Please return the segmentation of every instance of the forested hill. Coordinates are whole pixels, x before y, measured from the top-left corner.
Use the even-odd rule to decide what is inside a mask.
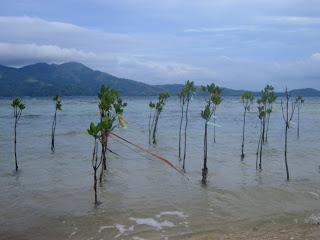
[[[87,96],[96,95],[101,85],[105,84],[120,91],[122,95],[129,96],[147,96],[156,95],[164,91],[168,91],[171,95],[176,95],[182,87],[182,84],[157,85],[150,85],[136,81],[117,77],[100,71],[93,70],[82,64],[75,62],[69,62],[60,65],[56,64],[39,63],[17,68],[9,67],[0,65],[0,96],[4,97],[19,96],[51,96],[55,95],[68,96]],[[314,96],[320,96],[320,91],[308,88],[290,91],[293,95]],[[238,96],[244,91],[224,88],[223,96]],[[259,93],[255,91],[255,96]]]

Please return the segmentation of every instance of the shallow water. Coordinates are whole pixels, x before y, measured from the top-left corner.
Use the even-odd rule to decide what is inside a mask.
[[[209,178],[207,186],[203,187],[200,182],[203,154],[203,141],[204,123],[199,114],[205,102],[201,97],[195,98],[190,107],[187,160],[186,165],[187,177],[182,176],[160,161],[115,139],[110,139],[110,148],[121,156],[108,155],[108,172],[103,186],[99,188],[99,200],[103,203],[97,208],[93,208],[92,172],[90,159],[93,141],[86,133],[89,123],[98,119],[97,101],[94,97],[63,98],[63,111],[58,113],[56,136],[56,153],[50,154],[50,132],[53,113],[53,104],[50,98],[29,98],[23,99],[27,105],[18,127],[18,159],[20,169],[18,173],[14,172],[12,133],[12,113],[7,99],[0,100],[0,234],[22,234],[28,239],[43,239],[43,235],[74,239],[152,239],[178,236],[188,233],[211,231],[228,231],[255,225],[259,227],[267,223],[286,222],[303,222],[309,215],[320,213],[320,176],[319,172],[320,136],[320,98],[307,98],[301,113],[301,139],[297,140],[295,127],[289,130],[289,165],[291,177],[290,183],[286,181],[283,153],[284,137],[284,125],[278,102],[274,107],[270,122],[269,143],[263,147],[263,172],[255,171],[255,154],[257,143],[259,122],[255,111],[248,114],[247,121],[245,150],[246,158],[240,162],[242,125],[242,105],[237,98],[225,98],[217,113],[217,123],[222,127],[216,128],[217,142],[213,144],[213,127],[209,126],[209,140],[208,155]],[[178,99],[172,97],[166,105],[159,122],[158,146],[149,149],[169,159],[178,166],[178,135],[179,113]],[[148,98],[126,98],[128,105],[124,113],[129,128],[115,130],[118,134],[148,149]]]

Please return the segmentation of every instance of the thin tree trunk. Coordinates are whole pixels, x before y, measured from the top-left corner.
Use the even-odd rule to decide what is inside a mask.
[[[153,129],[153,144],[156,144],[156,134],[158,121],[159,117],[159,113],[157,111],[156,116]]]
[[[179,136],[179,159],[181,162],[181,140],[182,126],[184,111],[182,103],[181,105],[181,116],[180,121]]]
[[[98,203],[97,198],[97,169],[94,169],[94,184],[93,189],[94,187],[94,193],[95,205],[99,204]]]
[[[286,99],[287,97],[286,108],[286,121],[285,138],[285,161],[286,171],[287,179],[289,182],[289,172],[287,160],[287,139],[289,124],[289,108],[288,110],[289,106],[289,98],[287,93]]]
[[[17,157],[17,153],[16,149],[17,141],[16,137],[17,135],[17,113],[15,113],[15,118],[14,133],[14,147],[15,163],[15,168],[17,172],[18,170],[18,166]]]
[[[243,161],[244,157],[244,145],[245,133],[246,117],[246,107],[244,112],[243,119],[243,124],[242,139],[242,149],[241,158]]]
[[[216,130],[215,132],[216,127],[215,123],[216,121],[215,114],[214,112],[214,116],[213,120],[214,124],[213,128],[214,134],[214,143],[216,143]]]
[[[102,148],[101,152],[102,162],[102,166],[101,168],[99,180],[100,184],[102,184],[104,170],[105,172],[107,169],[106,159],[107,145],[107,137],[105,136],[103,137],[102,138],[102,145],[101,143]]]
[[[207,180],[207,175],[208,171],[207,164],[207,121],[205,124],[204,144],[204,159],[202,171],[202,184],[206,184]]]
[[[288,127],[288,123],[286,123],[285,136],[285,163],[286,169],[287,179],[289,182],[289,172],[287,160],[287,137]],[[288,114],[287,115],[288,117]]]
[[[51,151],[54,152],[55,148],[55,144],[54,140],[55,136],[56,120],[57,108],[55,111],[54,118],[52,124],[51,140]]]
[[[268,113],[267,122],[266,135],[266,141],[265,141],[267,144],[268,140],[268,135],[269,125],[270,117],[270,113]]]
[[[259,164],[259,169],[262,170],[262,153],[263,145],[262,147],[263,143],[263,138],[265,135],[265,118],[264,116],[262,123],[263,121],[262,134],[262,138],[260,144]]]
[[[187,101],[187,105],[185,115],[185,122],[184,137],[184,149],[183,164],[183,169],[185,172],[185,161],[186,157],[187,143],[187,134],[188,118],[188,113],[189,105],[189,101]]]
[[[95,139],[94,146],[93,154],[92,159],[92,165],[94,172],[94,183],[93,187],[94,193],[94,200],[96,206],[98,204],[97,195],[97,171],[99,167],[100,164],[98,164],[98,144],[97,139]],[[100,160],[101,162],[101,159]]]
[[[258,169],[258,166],[259,152],[261,142],[262,134],[262,120],[260,120],[260,123],[259,136],[258,144],[256,154],[256,169]]]
[[[297,135],[298,140],[300,137],[300,109],[298,106],[298,122]]]
[[[150,108],[149,118],[148,129],[149,136],[148,134],[149,138],[148,137],[149,142],[149,146],[151,143],[151,138],[150,140],[151,136],[151,112],[152,112]]]
[[[264,116],[263,119],[263,126],[262,130],[263,128],[262,133],[262,143],[265,144],[265,135],[266,121],[265,120],[266,116]],[[266,109],[265,107],[265,111],[266,113]]]

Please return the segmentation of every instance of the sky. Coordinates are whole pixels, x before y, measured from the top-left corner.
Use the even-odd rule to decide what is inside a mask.
[[[1,0],[0,17],[0,65],[21,66],[38,62],[57,63],[72,61],[80,62],[94,69],[106,72],[113,75],[153,84],[183,83],[187,80],[192,80],[199,85],[213,82],[221,86],[237,89],[259,90],[267,84],[271,84],[282,91],[286,86],[290,89],[310,87],[320,89],[320,0],[141,0],[5,0]]]

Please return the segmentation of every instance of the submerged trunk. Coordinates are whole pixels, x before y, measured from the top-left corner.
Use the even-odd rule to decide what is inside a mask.
[[[258,169],[258,164],[259,154],[260,146],[262,143],[262,120],[260,120],[260,128],[259,133],[260,131],[259,136],[258,144],[256,154],[256,169]]]
[[[179,136],[179,159],[181,162],[181,141],[182,125],[184,112],[183,105],[181,105],[181,116],[180,121]]]
[[[285,160],[286,172],[288,182],[289,180],[289,172],[287,160],[287,139],[289,124],[289,108],[288,110],[289,106],[289,98],[287,94],[286,110],[286,118],[285,139]]]
[[[151,143],[151,138],[150,140],[151,136],[151,109],[149,115],[148,131],[148,135],[149,137],[148,136],[149,146]]]
[[[268,134],[269,126],[270,118],[270,114],[269,112],[267,119],[266,135],[265,143],[266,142],[267,144],[268,140]]]
[[[94,169],[94,187],[93,185],[94,193],[94,197],[95,205],[99,204],[98,203],[97,198],[97,169]]]
[[[207,182],[207,175],[208,171],[207,164],[207,121],[205,124],[204,142],[204,159],[202,171],[202,184],[206,184]]]
[[[214,143],[216,143],[216,130],[215,132],[216,127],[215,122],[216,124],[215,112],[214,115],[213,121],[214,125],[213,127],[214,135]]]
[[[185,116],[185,122],[184,137],[184,149],[183,164],[183,169],[185,172],[185,162],[186,156],[187,140],[187,134],[188,118],[188,112],[189,106],[189,102],[188,100],[187,104]]]
[[[55,146],[54,137],[55,139],[55,132],[56,124],[56,120],[57,108],[55,111],[54,118],[52,124],[51,140],[51,151],[54,152]]]
[[[263,142],[263,138],[265,135],[265,118],[263,118],[262,125],[263,123],[262,130],[262,138],[260,142],[259,158],[259,170],[262,170],[262,156]]]
[[[262,133],[262,143],[265,144],[265,134],[266,130],[265,132],[266,126],[266,121],[265,120],[266,116],[263,117]]]
[[[15,168],[17,172],[18,170],[18,166],[17,157],[17,153],[16,149],[17,141],[16,137],[17,135],[17,122],[18,118],[17,120],[17,114],[15,117],[14,132],[14,148],[15,164]]]
[[[298,106],[298,122],[297,135],[298,140],[300,137],[300,109]]]
[[[98,162],[98,144],[97,139],[95,139],[93,152],[92,159],[92,167],[94,171],[94,182],[93,186],[94,194],[94,202],[96,206],[98,204],[97,195],[97,171],[101,163],[101,158],[99,164]]]
[[[287,179],[289,182],[289,172],[287,160],[287,139],[288,127],[288,123],[286,123],[285,134],[285,161],[286,171]]]
[[[153,140],[153,144],[156,144],[156,134],[158,121],[159,117],[159,113],[157,111],[156,115],[153,128],[153,137],[152,135]]]
[[[241,154],[241,158],[243,161],[244,157],[244,147],[245,133],[246,117],[246,107],[244,112],[243,119],[243,124],[242,139],[242,144],[241,149],[242,147]]]
[[[101,152],[102,164],[101,170],[100,172],[100,176],[99,181],[101,185],[102,183],[104,170],[105,172],[107,169],[106,159],[107,145],[107,138],[108,137],[104,136],[102,142],[101,146],[102,146]]]

